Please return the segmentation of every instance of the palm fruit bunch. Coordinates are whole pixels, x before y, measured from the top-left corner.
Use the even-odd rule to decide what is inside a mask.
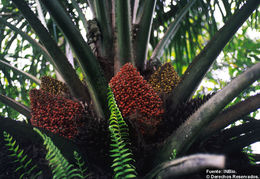
[[[138,117],[131,119],[135,121],[140,131],[144,135],[149,135],[153,134],[156,130],[157,126],[162,120],[162,115],[164,111],[162,105],[162,101],[150,85],[143,78],[137,70],[132,64],[126,63],[115,76],[111,79],[109,84],[113,92],[118,106],[124,118],[135,115]]]
[[[209,94],[201,97],[197,97],[190,100],[185,103],[178,105],[174,113],[174,115],[172,111],[171,121],[175,123],[175,125],[174,125],[176,128],[180,126],[185,120],[195,112],[197,111],[199,107],[211,98],[214,94]]]
[[[180,78],[174,69],[174,67],[169,63],[165,63],[165,64],[158,68],[151,76],[148,82],[158,94],[167,94],[171,92],[178,84],[180,82]]]
[[[47,76],[43,76],[42,78],[41,76],[41,86],[40,86],[42,90],[46,91],[51,94],[54,95],[63,95],[67,96],[69,94],[69,90],[66,84],[51,77]]]
[[[158,137],[156,137],[160,140],[168,136],[190,117],[193,113],[197,111],[197,109],[211,98],[215,93],[210,94],[206,95],[205,95],[201,97],[197,97],[190,100],[177,106],[174,110],[166,108],[169,106],[166,106],[165,118],[167,118],[161,124],[158,129]]]
[[[42,90],[32,89],[29,94],[31,103],[32,116],[31,121],[32,125],[43,128],[52,132],[57,133],[67,138],[74,138],[78,133],[78,127],[83,126],[83,116],[84,112],[83,108],[80,103],[67,99],[63,97],[53,95],[47,92]]]
[[[58,133],[58,134],[67,138],[74,138],[78,133],[78,128],[83,126],[85,116],[85,112],[82,106],[79,102],[74,101],[67,98],[65,98],[69,96],[69,90],[66,84],[48,76],[41,77],[41,89],[39,90],[35,89],[31,90],[29,94],[31,103],[32,116],[31,121],[32,125],[43,128],[50,131],[54,133]]]

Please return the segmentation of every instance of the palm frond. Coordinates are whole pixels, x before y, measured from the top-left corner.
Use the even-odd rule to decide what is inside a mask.
[[[235,79],[226,86],[219,92],[212,97],[193,114],[168,138],[162,150],[161,157],[164,156],[161,161],[166,161],[172,152],[172,149],[176,149],[177,156],[182,154],[182,153],[187,151],[190,147],[196,140],[200,133],[200,129],[201,129],[214,119],[214,118],[221,110],[225,106],[231,101],[240,93],[246,88],[258,79],[260,78],[260,63],[257,63]]]
[[[85,30],[87,31],[88,27],[87,29],[88,24],[87,26],[87,20],[82,10],[79,6],[79,4],[75,1],[77,0],[72,0],[71,2],[73,6],[76,10],[79,15],[79,17],[83,24]]]
[[[135,53],[134,51],[136,65],[139,71],[143,71],[144,66],[146,58],[147,58],[148,46],[151,33],[151,29],[153,21],[152,22],[156,3],[156,0],[151,0],[147,1],[144,1],[144,2],[143,6],[144,10],[140,18],[140,21],[138,25],[138,33],[136,34],[134,47]]]
[[[90,174],[87,174],[87,169],[89,168],[85,167],[85,163],[84,161],[80,155],[77,151],[74,151],[74,157],[76,161],[76,164],[80,172],[80,174],[84,177],[82,178],[86,178],[90,176]]]
[[[131,31],[132,33],[131,25],[130,0],[120,1],[122,0],[116,0],[115,3],[115,13],[116,23],[115,23],[117,31],[117,44],[118,52],[119,68],[121,68],[125,63],[133,61],[132,48],[132,38]]]
[[[0,94],[0,102],[5,104],[6,105],[7,105],[14,109],[25,116],[30,119],[31,117],[31,110],[26,106],[18,102],[13,99],[2,94]]]
[[[113,158],[114,158],[112,166],[114,170],[115,176],[113,177],[118,178],[136,178],[137,174],[136,170],[133,164],[135,162],[133,158],[132,157],[133,155],[131,151],[128,147],[130,143],[129,142],[128,135],[129,137],[128,129],[129,131],[128,126],[124,120],[118,107],[117,106],[114,96],[110,87],[108,89],[108,105],[111,112],[111,114],[109,120],[109,130],[111,135],[111,139],[112,143],[110,144],[111,148],[110,152],[113,154],[109,155]]]
[[[69,87],[73,95],[77,98],[87,100],[89,99],[89,95],[86,91],[84,86],[78,77],[75,71],[64,54],[53,39],[50,34],[47,30],[42,24],[38,18],[31,9],[28,5],[27,2],[20,0],[13,0],[13,2],[21,12],[26,19],[34,30],[37,35],[48,51],[48,53],[52,56],[53,60],[54,58],[55,66]]]
[[[101,117],[104,117],[108,112],[106,101],[106,89],[107,83],[104,77],[103,71],[100,66],[100,65],[88,44],[83,38],[79,31],[77,26],[75,26],[69,15],[67,13],[60,2],[56,0],[44,0],[42,2],[60,28],[67,39],[69,41],[70,45],[73,50],[84,75],[86,77],[85,81],[86,81],[89,93],[96,109],[97,114]]]
[[[58,178],[56,179],[63,178],[68,178],[68,179],[77,177],[80,178],[85,178],[81,175],[81,171],[78,169],[74,167],[74,165],[69,163],[66,158],[62,155],[60,151],[55,145],[52,141],[50,137],[40,131],[39,129],[35,128],[34,129],[42,138],[44,140],[44,144],[47,150],[46,159],[48,161],[53,173],[53,178]]]
[[[102,38],[99,40],[102,41],[98,44],[101,46],[100,49],[100,55],[104,57],[109,56],[111,56],[112,48],[113,50],[113,45],[111,45],[111,41],[113,41],[112,28],[111,23],[112,25],[112,21],[110,17],[112,12],[112,8],[111,1],[103,0],[90,0],[89,3],[90,7],[95,7],[92,12],[94,13],[102,34]]]
[[[5,25],[9,27],[11,29],[17,34],[21,35],[23,39],[27,40],[32,46],[34,48],[37,50],[38,50],[43,54],[45,58],[49,60],[55,67],[56,68],[57,68],[56,65],[55,61],[44,46],[43,46],[38,42],[32,38],[27,34],[21,30],[23,28],[21,27],[17,28],[17,27],[6,21],[5,19],[1,18],[0,17],[0,22]],[[9,47],[6,47],[6,49],[9,49]]]
[[[41,82],[39,79],[32,75],[24,71],[20,70],[19,69],[15,67],[0,59],[0,69],[4,68],[8,68],[13,70],[15,72],[20,75],[22,75],[33,81],[38,84],[42,83]]]
[[[180,22],[182,21],[184,17],[191,7],[195,2],[197,0],[193,0],[188,3],[187,4],[181,11],[177,16],[173,22],[169,25],[169,27],[164,35],[164,37],[160,40],[152,54],[151,59],[153,59],[155,58],[159,60],[160,58],[163,54],[165,50],[165,48],[167,48],[170,42],[171,41],[178,30],[180,26]]]
[[[21,173],[19,179],[29,177],[33,179],[35,179],[39,176],[41,175],[42,171],[37,170],[38,166],[37,165],[33,165],[32,163],[32,159],[28,159],[30,158],[25,154],[24,155],[24,150],[20,150],[19,146],[10,134],[5,131],[3,133],[4,137],[4,141],[8,144],[5,145],[9,148],[7,149],[12,152],[12,154],[8,156],[15,158],[14,162],[19,164],[15,171]]]
[[[249,1],[231,17],[227,23],[220,29],[208,43],[201,52],[197,55],[189,66],[182,78],[182,82],[172,91],[171,96],[167,102],[171,102],[172,107],[175,108],[180,102],[186,101],[190,98],[204,76],[218,56],[222,50],[232,37],[238,30],[241,25],[245,22],[252,12],[256,9],[260,2],[256,0],[251,0],[253,1]]]

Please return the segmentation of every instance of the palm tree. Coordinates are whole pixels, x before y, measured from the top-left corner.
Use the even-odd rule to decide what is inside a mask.
[[[72,1],[44,0],[38,1],[12,0],[12,2],[2,0],[0,22],[1,40],[0,69],[4,72],[2,77],[10,86],[1,89],[0,101],[4,104],[11,107],[27,118],[28,123],[20,122],[6,118],[1,119],[0,130],[9,132],[20,142],[26,141],[32,143],[38,144],[42,143],[41,137],[33,130],[33,126],[41,127],[52,139],[61,152],[69,161],[73,162],[73,150],[79,151],[86,160],[89,167],[96,177],[101,176],[112,177],[113,173],[110,165],[116,163],[108,156],[112,146],[110,140],[114,133],[111,121],[112,114],[118,115],[117,105],[109,108],[107,97],[109,93],[108,86],[111,87],[120,110],[129,129],[129,141],[123,138],[123,143],[130,148],[133,154],[135,169],[139,176],[148,178],[159,177],[170,177],[189,174],[208,167],[223,167],[223,155],[194,155],[174,160],[175,158],[201,152],[207,152],[223,154],[231,161],[230,166],[237,170],[242,169],[233,160],[235,154],[243,156],[242,152],[243,148],[259,140],[259,121],[245,116],[259,108],[259,94],[251,96],[230,106],[231,101],[247,89],[252,90],[252,84],[260,78],[260,64],[256,62],[219,91],[203,98],[192,98],[196,89],[220,53],[242,25],[251,15],[257,18],[256,11],[260,2],[256,0],[234,2],[235,6],[234,14],[232,3],[225,1],[221,2],[199,1],[194,0],[186,1],[173,1],[168,5],[169,11],[164,12],[166,2],[153,0],[146,1],[130,0],[97,1],[97,0],[82,1],[70,0]],[[39,103],[50,104],[48,110],[55,110],[59,107],[65,110],[64,114],[73,116],[72,123],[79,125],[76,129],[77,135],[68,136],[66,132],[62,133],[62,128],[68,127],[58,123],[51,129],[39,123],[48,115],[54,118],[54,114],[39,113]],[[125,96],[129,96],[128,91],[123,91],[124,83],[128,83],[130,91],[135,89],[130,82],[136,82],[143,91],[132,98],[134,104],[149,92],[153,96],[144,99],[154,99],[148,102],[147,112],[142,111],[142,104],[134,108],[127,104],[123,105]],[[161,83],[163,78],[156,82],[152,81],[156,74],[165,73],[167,78],[171,78],[172,72],[174,83],[166,93],[151,88],[154,83]],[[224,24],[219,30],[213,14],[215,7],[223,5],[222,12]],[[34,60],[22,70],[15,63],[11,63],[7,58],[28,58]],[[160,106],[161,113],[146,116],[149,111],[158,108],[152,108],[153,102]],[[243,124],[226,130],[225,127],[239,120],[244,120]],[[85,10],[90,9],[95,19],[86,20]],[[20,95],[15,90],[15,81],[21,82]],[[18,43],[15,52],[11,54],[11,48],[14,41]],[[137,78],[131,81],[129,76],[122,79],[124,75],[130,73]],[[164,64],[172,54],[177,58],[169,63]],[[48,93],[32,89],[40,85],[42,90],[47,89]],[[22,99],[23,104],[12,99],[18,96]],[[258,166],[246,165],[252,172]],[[4,108],[12,115],[18,115],[8,108]],[[47,75],[55,77],[62,82],[51,79]],[[60,89],[59,94],[53,94],[56,88]],[[26,50],[30,50],[29,54],[23,57]],[[205,34],[204,41],[199,40]],[[177,73],[170,71],[174,67]],[[28,97],[28,90],[30,90],[30,101]],[[77,119],[84,122],[78,124]],[[143,75],[139,81],[138,75]],[[169,67],[169,71],[162,71]],[[208,162],[216,159],[216,162]],[[87,33],[86,37],[81,34]]]

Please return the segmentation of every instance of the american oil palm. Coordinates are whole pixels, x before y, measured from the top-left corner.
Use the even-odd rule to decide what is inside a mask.
[[[223,145],[222,141],[217,139],[223,137],[234,140],[226,141],[226,151],[239,147],[238,151],[257,140],[257,126],[259,122],[255,120],[250,120],[241,125],[246,126],[254,125],[248,131],[231,129],[227,132],[222,130],[228,125],[259,108],[259,94],[251,97],[234,105],[226,107],[231,101],[260,77],[260,64],[256,63],[215,94],[199,102],[191,99],[201,81],[225,46],[251,14],[257,9],[259,4],[259,0],[251,0],[243,2],[237,2],[237,8],[232,15],[230,3],[223,1],[224,6],[227,13],[223,18],[226,24],[218,30],[213,17],[209,15],[213,13],[212,2],[197,1],[193,0],[176,2],[176,5],[171,4],[171,10],[166,13],[162,12],[164,1],[148,0],[143,1],[133,0],[121,0],[105,1],[99,0],[79,1],[70,1],[46,0],[36,1],[12,0],[12,2],[2,1],[2,12],[0,20],[3,31],[2,38],[15,32],[10,42],[2,43],[4,48],[1,52],[0,66],[9,84],[18,77],[9,75],[10,69],[21,76],[18,80],[30,79],[31,88],[41,84],[40,77],[51,74],[66,84],[70,94],[68,98],[81,104],[87,112],[86,123],[81,129],[77,138],[69,140],[48,132],[68,160],[73,160],[73,150],[78,149],[87,160],[91,169],[98,175],[112,176],[111,163],[109,156],[109,138],[108,121],[110,114],[107,99],[109,81],[126,64],[131,63],[145,79],[149,80],[153,72],[159,68],[174,51],[176,59],[171,62],[177,72],[181,75],[181,79],[167,95],[161,95],[164,113],[161,125],[156,126],[157,131],[147,137],[136,127],[139,116],[138,112],[124,117],[129,126],[131,147],[136,163],[136,169],[140,177],[169,176],[177,175],[174,167],[177,163],[170,163],[169,159],[183,156],[193,153],[213,151],[207,143],[211,140],[217,145]],[[37,67],[33,62],[27,72],[21,71],[4,59],[8,56],[11,43],[17,38],[17,34],[30,43],[33,49],[34,58],[41,62],[42,67],[47,67],[37,72]],[[31,124],[26,124],[2,118],[0,129],[20,138],[20,140],[29,140],[39,143],[40,139],[32,129]],[[15,101],[3,94],[11,94],[6,89],[1,89],[0,102],[13,108],[27,117],[28,121],[33,116],[30,107]],[[202,20],[211,38],[203,48],[197,38],[202,32]],[[95,19],[87,21],[84,14],[85,6],[91,9]],[[164,29],[164,36],[160,38],[151,32],[159,32],[162,25]],[[183,120],[176,126],[168,127],[166,132],[165,125],[174,125],[179,118]],[[23,98],[28,100],[24,104],[29,104],[28,97],[24,96],[26,89],[22,87]],[[206,20],[201,19],[199,12],[205,13]],[[86,39],[81,33],[80,29],[84,29],[87,34]],[[23,39],[20,47],[28,48]],[[65,55],[68,49],[72,50],[72,55]],[[214,150],[228,156],[229,152]],[[192,157],[183,160],[194,161]],[[184,112],[189,112],[187,116],[183,117]],[[250,143],[244,142],[250,137]],[[150,43],[153,50],[148,50]],[[50,69],[51,63],[55,70]],[[186,65],[189,65],[187,69],[183,70]],[[242,139],[241,133],[246,134]],[[20,55],[19,48],[16,55]],[[205,160],[212,160],[211,156]],[[200,48],[200,53],[195,52]],[[214,1],[213,5],[219,5]],[[219,136],[214,138],[213,134]],[[37,10],[33,11],[36,5]],[[184,165],[183,170],[188,166]]]

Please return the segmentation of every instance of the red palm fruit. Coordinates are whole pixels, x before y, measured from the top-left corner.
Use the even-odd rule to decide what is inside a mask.
[[[150,85],[143,78],[133,65],[127,62],[115,76],[111,79],[109,84],[112,89],[119,108],[121,110],[123,117],[128,117],[134,114],[137,114],[141,117],[136,118],[136,122],[139,123],[140,129],[141,132],[146,135],[150,135],[156,131],[156,127],[162,119],[163,110],[162,105],[162,101],[160,98]]]
[[[41,90],[34,89],[29,92],[29,96],[30,95],[32,115],[31,121],[32,125],[39,127],[44,128],[54,133],[58,133],[62,136],[69,138],[72,138],[77,135],[79,126],[80,128],[83,124],[83,117],[84,111],[80,103],[62,97],[51,95],[51,94]]]

